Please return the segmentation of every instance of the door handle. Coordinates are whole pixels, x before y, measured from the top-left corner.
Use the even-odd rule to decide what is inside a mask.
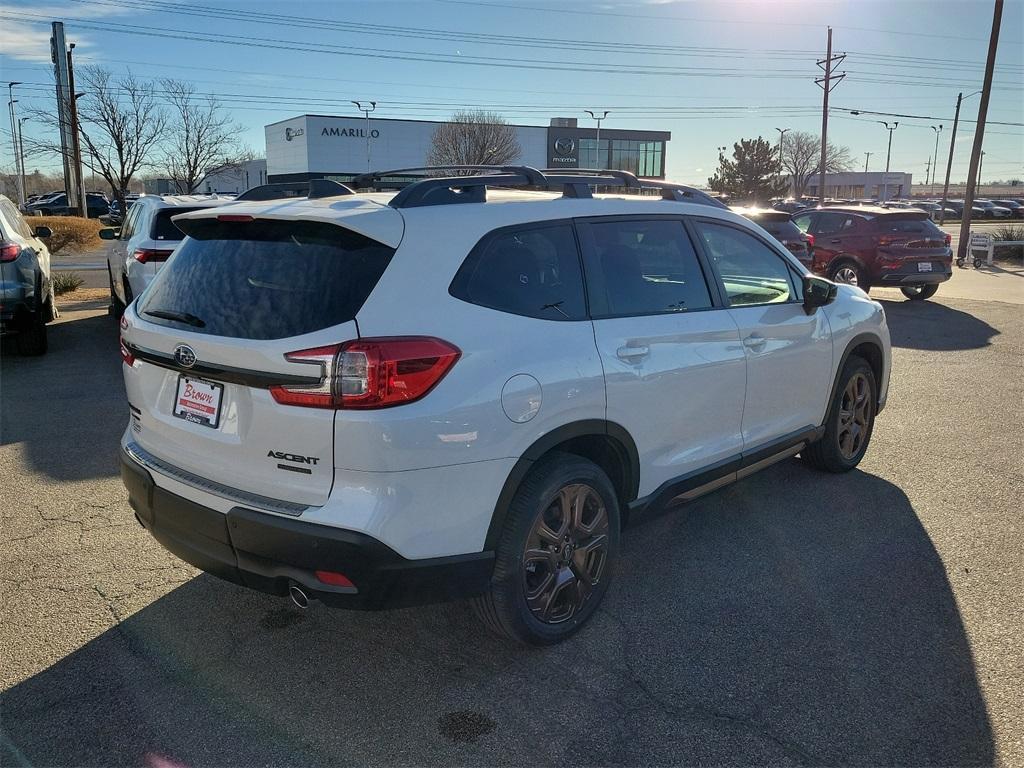
[[[743,345],[755,351],[760,351],[766,345],[766,339],[759,335],[753,334],[743,339]]]
[[[627,345],[618,348],[616,352],[618,358],[628,362],[635,362],[649,355],[650,350],[648,345],[641,345],[633,346]]]

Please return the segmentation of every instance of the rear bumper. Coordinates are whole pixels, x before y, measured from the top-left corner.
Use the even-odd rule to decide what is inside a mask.
[[[138,520],[170,552],[198,568],[232,582],[267,593],[284,596],[292,584],[299,584],[309,596],[334,606],[366,610],[401,607],[458,599],[480,594],[487,589],[493,569],[493,553],[485,552],[420,560],[407,560],[373,537],[357,532],[275,515],[235,506],[225,514],[188,500],[156,485],[149,472],[121,451],[121,475]],[[319,570],[344,574],[355,587],[336,587],[321,583],[314,573]]]
[[[950,279],[952,275],[952,259],[950,263],[931,261],[933,268],[931,272],[919,272],[917,261],[910,261],[894,270],[881,270],[878,281],[879,285],[903,286],[936,284],[944,282]]]

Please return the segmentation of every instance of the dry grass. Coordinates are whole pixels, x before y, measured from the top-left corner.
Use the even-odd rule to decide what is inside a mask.
[[[64,250],[81,251],[98,247],[103,242],[99,237],[98,232],[104,225],[96,219],[88,219],[80,217],[60,216],[30,217],[26,219],[31,227],[44,226],[49,227],[53,234],[45,242],[51,254],[56,254]]]

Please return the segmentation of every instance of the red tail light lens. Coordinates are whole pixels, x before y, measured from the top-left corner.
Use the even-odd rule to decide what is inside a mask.
[[[133,254],[133,258],[142,263],[165,262],[174,251],[170,250],[142,249],[136,249]]]
[[[813,248],[815,244],[815,236],[812,234],[806,233],[804,236],[806,240],[807,244],[809,248]]]
[[[21,247],[14,243],[2,242],[0,245],[0,262],[10,262],[16,260],[19,256],[21,252]]]
[[[287,359],[295,362],[320,363],[321,377],[319,384],[307,387],[275,386],[269,390],[278,403],[311,407],[369,409],[391,407],[421,399],[438,384],[461,356],[460,350],[447,342],[431,337],[386,337],[355,340],[340,345],[303,350],[285,355]]]
[[[947,247],[951,246],[951,234],[947,233],[946,233],[944,237],[944,242]]]
[[[127,346],[122,336],[119,341],[120,347],[120,351],[123,363],[132,366],[136,359]]]

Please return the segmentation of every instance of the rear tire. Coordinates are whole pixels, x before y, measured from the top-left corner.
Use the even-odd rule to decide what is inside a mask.
[[[822,438],[801,452],[801,456],[810,464],[820,470],[836,473],[846,472],[856,467],[864,456],[871,438],[876,411],[877,391],[874,372],[865,360],[852,354],[844,365],[839,380],[839,385],[829,409],[825,424],[825,433]]]
[[[119,320],[125,310],[125,305],[118,296],[114,288],[114,283],[109,264],[108,265],[108,280],[110,296],[110,311],[114,318]]]
[[[914,301],[921,301],[926,300],[934,296],[938,289],[938,284],[929,284],[927,285],[902,287],[901,290],[907,299]]]
[[[539,461],[526,476],[513,498],[496,551],[494,572],[488,592],[472,601],[477,614],[492,631],[525,644],[546,645],[558,643],[576,632],[593,614],[608,588],[619,547],[620,510],[617,496],[609,478],[596,464],[571,454],[555,452]]]
[[[871,287],[865,272],[857,263],[849,260],[844,260],[830,267],[829,272],[829,278],[835,282],[840,283],[854,285],[862,289],[863,291],[868,292]]]

